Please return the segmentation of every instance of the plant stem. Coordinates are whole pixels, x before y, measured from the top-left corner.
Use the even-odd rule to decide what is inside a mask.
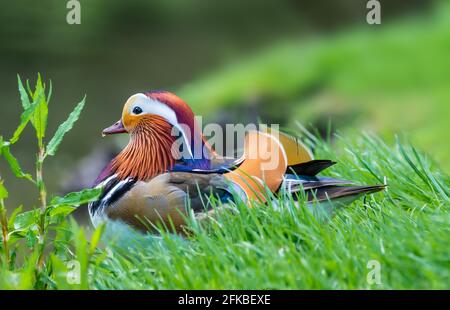
[[[37,183],[39,192],[39,196],[41,204],[41,211],[45,211],[47,207],[47,198],[45,184],[43,180],[43,164],[45,153],[45,152],[44,148],[41,148],[38,155],[36,174]]]
[[[43,165],[45,154],[45,149],[40,140],[38,157],[36,165],[36,180],[39,192],[40,208],[39,234],[38,242],[40,246],[39,255],[38,266],[41,268],[44,262],[44,257],[43,252],[44,254],[45,240],[45,215],[47,207],[47,195],[45,185],[43,178]]]
[[[0,198],[0,223],[2,227],[3,246],[5,255],[5,260],[6,266],[9,266],[10,262],[9,248],[8,245],[8,224],[6,208],[4,204],[4,200]]]

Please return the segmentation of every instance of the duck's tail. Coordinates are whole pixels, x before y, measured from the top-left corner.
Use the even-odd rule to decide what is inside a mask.
[[[344,206],[365,195],[374,193],[385,189],[387,185],[366,185],[360,186],[352,185],[353,181],[317,176],[317,174],[336,163],[329,160],[314,160],[309,162],[289,167],[290,173],[285,174],[283,182],[278,193],[288,193],[293,194],[294,199],[304,199],[312,206],[316,204],[321,207],[325,207],[326,212],[329,213],[338,207]]]

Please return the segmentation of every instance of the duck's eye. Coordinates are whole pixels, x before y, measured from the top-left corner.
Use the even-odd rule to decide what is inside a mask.
[[[133,112],[133,114],[138,115],[142,113],[143,112],[142,108],[139,107],[139,106],[135,106],[137,107],[134,107]]]

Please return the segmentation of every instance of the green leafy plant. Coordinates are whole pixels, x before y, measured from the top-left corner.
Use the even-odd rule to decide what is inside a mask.
[[[97,199],[101,192],[101,189],[89,189],[74,193],[70,193],[63,197],[54,196],[49,200],[44,178],[44,161],[50,156],[54,156],[65,135],[71,130],[78,119],[85,105],[85,98],[79,102],[67,119],[58,128],[48,143],[45,142],[50,99],[52,94],[52,85],[50,81],[48,89],[39,74],[33,91],[27,82],[27,90],[18,75],[18,83],[21,102],[23,109],[19,125],[10,139],[6,140],[0,135],[0,155],[5,159],[15,176],[30,182],[37,187],[39,194],[39,207],[29,211],[23,212],[22,207],[16,208],[8,218],[5,202],[8,197],[8,192],[0,175],[0,221],[2,230],[1,261],[0,270],[6,273],[10,270],[11,276],[20,277],[19,286],[38,288],[47,288],[52,286],[52,279],[53,272],[51,262],[56,260],[53,256],[57,253],[55,243],[61,242],[67,245],[68,238],[63,238],[59,231],[65,227],[67,216],[77,207]],[[24,172],[16,158],[12,153],[11,149],[19,140],[25,129],[30,123],[34,129],[38,145],[35,176]],[[6,276],[0,282],[0,286],[9,287],[11,284]],[[17,255],[22,251],[23,261],[21,268],[17,266],[18,262]],[[45,251],[53,246],[53,251]],[[14,274],[18,270],[22,271],[18,274]]]

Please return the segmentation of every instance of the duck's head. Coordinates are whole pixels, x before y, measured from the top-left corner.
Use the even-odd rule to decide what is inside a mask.
[[[166,91],[153,91],[151,92],[134,94],[127,100],[124,106],[121,119],[113,125],[103,130],[103,135],[108,135],[126,133],[134,134],[141,126],[150,125],[152,121],[162,121],[181,130],[183,126],[187,126],[187,128],[193,132],[197,130],[193,111],[183,100],[174,94]]]
[[[151,162],[156,161],[158,157],[163,158],[159,161],[172,165],[178,160],[187,162],[198,168],[205,168],[209,163],[203,150],[205,145],[200,128],[196,122],[194,113],[187,103],[174,94],[166,91],[153,91],[133,95],[125,102],[121,119],[113,125],[103,130],[103,136],[109,135],[127,133],[131,136],[130,144],[116,160],[118,166],[127,167],[141,166],[140,162]],[[171,147],[180,137],[183,141],[181,158],[169,158]],[[201,143],[201,150],[200,158],[195,152],[195,143]],[[157,171],[161,172],[167,169],[167,165],[159,164]],[[150,161],[145,158],[151,156]]]
[[[140,93],[131,96],[126,102],[124,106],[121,119],[113,125],[103,130],[103,136],[117,134],[127,133],[133,135],[139,132],[143,129],[155,127],[175,127],[185,140],[186,145],[193,147],[194,137],[200,138],[203,142],[201,130],[195,120],[195,116],[192,110],[188,104],[176,95],[167,91],[150,91],[152,92]]]

